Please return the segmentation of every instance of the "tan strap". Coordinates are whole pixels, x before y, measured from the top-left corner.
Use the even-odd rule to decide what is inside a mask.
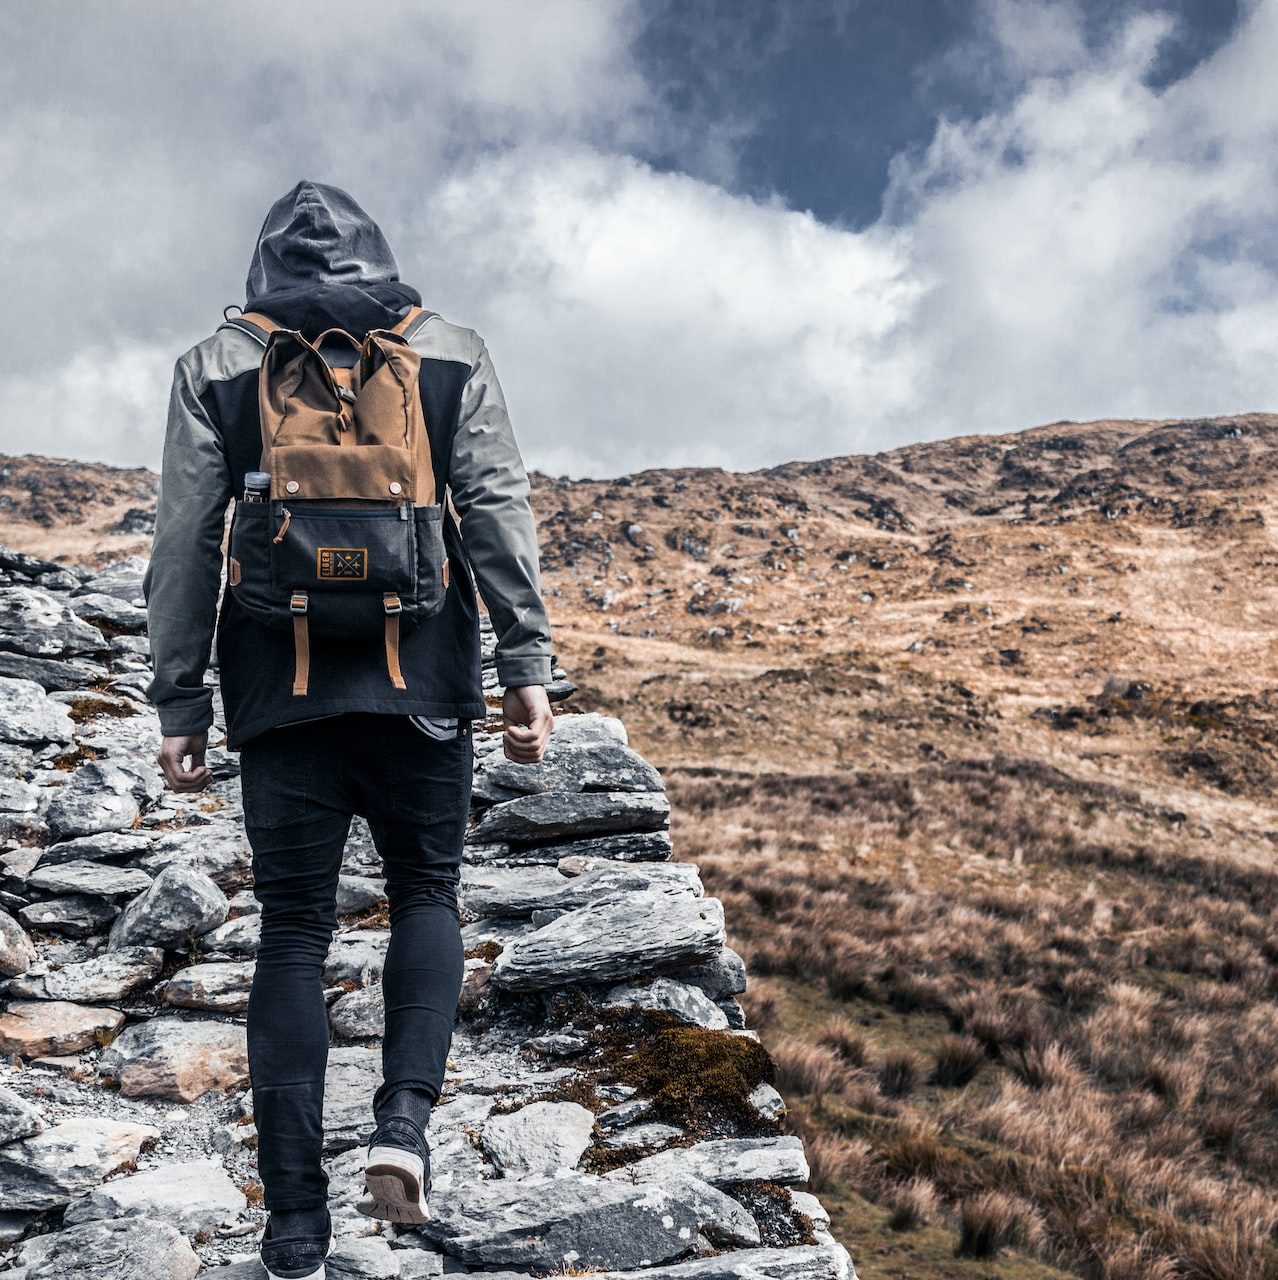
[[[234,318],[244,320],[260,328],[269,334],[283,327],[262,313],[248,312],[241,312],[240,316]]]
[[[291,522],[291,511],[287,508],[283,508],[284,519],[277,533],[272,540],[274,544],[279,544],[283,540]]]
[[[401,672],[399,654],[401,601],[396,593],[384,593],[385,621],[385,647],[387,668],[390,679],[396,689],[405,689],[406,685]]]
[[[402,335],[423,312],[424,308],[417,306],[412,306],[404,318],[390,330],[390,332]]]
[[[308,598],[306,592],[298,592],[293,595],[290,602],[290,608],[293,615],[293,623],[295,650],[295,671],[293,689],[293,696],[305,696],[308,692],[310,656],[309,651],[309,637],[307,619]]]

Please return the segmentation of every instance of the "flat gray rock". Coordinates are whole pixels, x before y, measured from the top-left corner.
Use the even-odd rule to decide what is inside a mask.
[[[160,1097],[188,1103],[213,1090],[226,1091],[246,1085],[249,1081],[246,1031],[243,1026],[215,1021],[160,1016],[125,1028],[99,1057],[100,1072],[118,1077],[121,1095],[132,1097]]]
[[[202,1269],[199,1258],[182,1234],[172,1225],[146,1218],[134,1218],[86,1223],[38,1237],[24,1245],[21,1260],[27,1264],[21,1280],[193,1280]]]
[[[81,689],[108,675],[104,665],[81,658],[60,659],[35,657],[30,655],[0,650],[0,676],[34,681],[47,691]]]
[[[386,904],[385,881],[377,877],[342,873],[339,877],[337,893],[337,910],[339,915],[356,915]]]
[[[595,1276],[592,1280],[857,1280],[847,1251],[840,1246],[807,1245],[781,1248],[762,1248],[728,1252],[664,1266],[627,1271],[604,1271]]]
[[[573,1102],[538,1101],[527,1104],[512,1112],[490,1116],[481,1130],[482,1147],[497,1169],[508,1176],[519,1176],[530,1173],[551,1173],[557,1170],[574,1168],[591,1143],[595,1117],[589,1109]]]
[[[169,1163],[111,1179],[68,1207],[63,1221],[68,1226],[96,1220],[130,1217],[140,1217],[167,1222],[188,1236],[200,1231],[213,1232],[224,1220],[237,1217],[247,1206],[246,1198],[228,1175],[220,1159],[208,1157],[203,1159]]]
[[[421,1229],[424,1235],[440,1243],[447,1252],[469,1264],[540,1269],[650,1266],[685,1254],[696,1236],[723,1207],[724,1196],[713,1200],[696,1194],[683,1179],[673,1179],[670,1185],[621,1183],[582,1173],[495,1179],[467,1185],[432,1206],[433,1216]],[[731,1219],[745,1228],[738,1215],[745,1212],[738,1206]]]
[[[255,969],[255,960],[246,961],[204,962],[189,966],[174,973],[159,993],[161,1002],[171,1006],[230,1013],[246,1013]]]
[[[136,1160],[144,1140],[159,1137],[159,1130],[151,1125],[94,1117],[67,1119],[19,1141],[0,1146],[0,1203],[11,1209],[41,1210],[65,1206],[98,1185],[103,1179]]]
[[[661,792],[618,792],[546,793],[524,796],[494,805],[487,810],[471,834],[475,841],[542,842],[624,831],[658,830],[669,825],[669,799]]]
[[[19,918],[26,927],[34,931],[58,933],[73,937],[87,937],[105,932],[117,916],[118,908],[111,900],[80,894],[72,894],[28,904],[19,911]]]
[[[150,850],[137,859],[136,865],[153,874],[170,867],[182,868],[216,880],[235,878],[251,868],[251,850],[241,830],[227,822],[166,833],[155,840]]]
[[[49,846],[42,850],[39,862],[41,868],[67,862],[124,860],[134,858],[146,852],[152,844],[155,837],[136,831],[108,831],[71,838]]]
[[[50,699],[41,686],[31,680],[0,677],[0,742],[37,745],[46,743],[69,744],[74,737],[74,725],[64,706]]]
[[[94,625],[105,622],[112,628],[122,628],[133,634],[143,634],[146,629],[147,614],[145,608],[140,608],[103,592],[93,591],[83,593],[77,590],[67,604],[77,617]]]
[[[474,799],[483,803],[501,802],[521,795],[549,792],[620,791],[652,792],[664,790],[664,783],[658,770],[635,750],[619,743],[580,745],[557,744],[553,732],[543,760],[535,765],[522,765],[501,757],[477,770],[473,788]]]
[[[201,935],[225,922],[228,906],[226,895],[210,878],[199,872],[178,866],[168,866],[159,872],[149,887],[135,898],[122,910],[112,926],[108,943],[112,949],[142,945],[174,948],[184,946],[188,934]]]
[[[248,958],[256,955],[260,943],[261,931],[260,913],[253,912],[233,918],[202,936],[201,945],[206,953]]]
[[[721,1187],[749,1181],[765,1181],[786,1184],[807,1181],[810,1171],[804,1155],[803,1141],[796,1136],[784,1135],[775,1137],[716,1139],[659,1152],[613,1170],[603,1176],[627,1180],[658,1181],[680,1174],[686,1174]]]
[[[114,866],[106,863],[80,860],[46,865],[42,862],[28,877],[27,882],[32,887],[55,894],[76,893],[105,897],[140,893],[151,885],[153,878],[144,871],[129,867]]]
[[[324,982],[331,986],[344,981],[351,981],[366,986],[380,979],[389,941],[389,929],[357,929],[339,933],[331,945],[323,973]]]
[[[79,595],[102,593],[113,596],[129,604],[141,606],[144,602],[143,582],[148,560],[138,556],[132,556],[110,565],[86,579],[72,594]]]
[[[606,862],[579,875],[565,876],[555,869],[543,867],[464,869],[461,899],[467,914],[480,917],[527,917],[538,911],[568,911],[590,904],[606,896],[624,892],[649,891],[681,895],[701,896],[703,890],[696,867],[685,863],[631,865]]]
[[[724,941],[723,905],[716,899],[677,896],[651,891],[622,894],[564,914],[543,927],[509,942],[494,962],[493,982],[513,990],[533,990],[569,984],[613,981],[658,972],[709,958]]]
[[[711,1000],[721,1000],[745,991],[747,984],[745,964],[740,955],[726,945],[710,959],[700,964],[675,971],[669,976],[700,988]]]
[[[378,982],[347,993],[334,1002],[329,1011],[329,1022],[335,1034],[346,1039],[360,1039],[383,1036],[385,1020],[384,995],[382,985]]]
[[[366,1142],[373,1130],[372,1098],[382,1079],[380,1047],[336,1046],[329,1050],[324,1092],[324,1151],[342,1151]]]
[[[76,769],[71,778],[53,797],[45,817],[56,842],[75,837],[130,828],[141,812],[138,774],[108,759],[90,761]]]
[[[577,857],[602,858],[626,862],[664,862],[672,858],[672,843],[669,831],[664,830],[625,832],[536,845],[512,845],[508,843],[477,844],[468,842],[464,850],[466,861],[477,863],[507,863],[513,865],[541,864],[554,866]]]
[[[683,1131],[676,1126],[654,1121],[626,1126],[608,1133],[603,1140],[603,1145],[608,1148],[620,1150],[661,1147],[682,1136]]]
[[[68,1001],[46,1000],[27,1001],[11,1000],[0,1017],[0,1053],[13,1053],[27,1058],[43,1055],[65,1055],[96,1046],[99,1036],[113,1033],[123,1024],[124,1016],[119,1010],[93,1005],[83,1005]]]
[[[41,790],[33,785],[15,777],[0,776],[0,812],[11,813],[34,813],[39,807]]]
[[[41,964],[10,980],[5,989],[6,995],[17,998],[90,1002],[107,1002],[118,1001],[146,986],[156,978],[163,964],[164,953],[160,948],[130,947],[114,951],[106,951],[88,959],[56,966]]]
[[[39,588],[15,586],[0,591],[0,649],[38,657],[55,658],[100,652],[107,648],[107,642],[101,631],[78,618],[61,597]]]

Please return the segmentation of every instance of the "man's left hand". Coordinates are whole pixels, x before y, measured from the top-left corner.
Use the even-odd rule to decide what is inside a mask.
[[[208,741],[207,730],[195,735],[164,737],[157,760],[171,789],[177,792],[195,792],[205,789],[212,780],[211,770],[204,764]],[[191,763],[190,769],[185,768],[185,760],[189,755]]]

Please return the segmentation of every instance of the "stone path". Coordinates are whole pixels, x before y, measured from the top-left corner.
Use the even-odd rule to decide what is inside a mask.
[[[694,866],[670,861],[669,805],[658,770],[631,748],[617,718],[561,710],[544,764],[521,768],[504,759],[499,734],[475,725],[476,773],[462,894],[467,973],[444,1093],[432,1116],[432,1219],[420,1229],[398,1229],[359,1215],[362,1159],[380,1067],[380,971],[389,938],[379,864],[365,825],[357,819],[346,851],[338,905],[343,920],[324,974],[333,1032],[325,1100],[326,1157],[339,1244],[327,1270],[332,1277],[423,1277],[470,1271],[513,1276],[592,1272],[666,1280],[855,1280],[848,1253],[827,1234],[828,1214],[801,1186],[809,1173],[801,1141],[782,1132],[783,1103],[770,1082],[772,1065],[735,998],[745,987],[744,965],[724,943],[723,905],[705,895]],[[154,761],[159,726],[143,694],[149,675],[139,559],[94,574],[0,548],[0,1129],[0,1277],[19,1279],[187,1280],[197,1275],[239,1280],[262,1277],[255,1246],[263,1224],[243,1022],[258,936],[235,755],[212,748],[213,786],[195,797],[164,792]],[[500,694],[485,628],[485,689]],[[574,687],[559,669],[550,696],[561,704]]]

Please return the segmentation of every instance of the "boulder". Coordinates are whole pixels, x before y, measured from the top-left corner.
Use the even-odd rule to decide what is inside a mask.
[[[249,1083],[246,1028],[217,1021],[191,1020],[161,1016],[126,1028],[99,1057],[100,1072],[117,1077],[122,1095],[159,1097],[188,1103],[213,1090],[227,1091]]]
[[[160,998],[163,1003],[173,1006],[230,1013],[244,1013],[247,1009],[256,961],[247,960],[239,962],[205,962],[189,966],[174,973],[161,991]]]
[[[607,982],[659,972],[707,959],[724,943],[723,907],[717,899],[677,896],[651,891],[624,893],[566,913],[546,925],[508,943],[495,962],[492,981],[511,990],[534,990],[570,984]]]
[[[0,1146],[39,1133],[47,1127],[39,1111],[13,1090],[5,1086],[0,1086]]]
[[[378,982],[347,993],[334,1002],[329,1011],[329,1021],[335,1034],[345,1039],[362,1039],[384,1035],[385,1010],[383,987]]]
[[[74,738],[74,724],[63,706],[49,698],[41,686],[32,680],[0,677],[0,741],[23,744],[69,744]]]
[[[111,760],[92,760],[78,767],[69,781],[52,798],[45,818],[56,841],[82,836],[131,828],[140,813],[139,780],[135,770],[127,770]]]
[[[39,958],[35,947],[18,921],[4,911],[0,911],[0,977],[6,978],[24,973]]]
[[[201,873],[178,866],[169,866],[159,872],[149,887],[130,902],[120,913],[110,930],[109,945],[113,950],[129,946],[154,946],[174,948],[184,945],[188,934],[201,935],[225,922],[228,906],[226,895],[211,879]]]
[[[65,1206],[91,1189],[107,1177],[135,1161],[145,1140],[159,1138],[159,1130],[153,1126],[99,1117],[78,1117],[62,1121],[24,1139],[0,1147],[0,1203],[11,1209],[42,1210]]]

